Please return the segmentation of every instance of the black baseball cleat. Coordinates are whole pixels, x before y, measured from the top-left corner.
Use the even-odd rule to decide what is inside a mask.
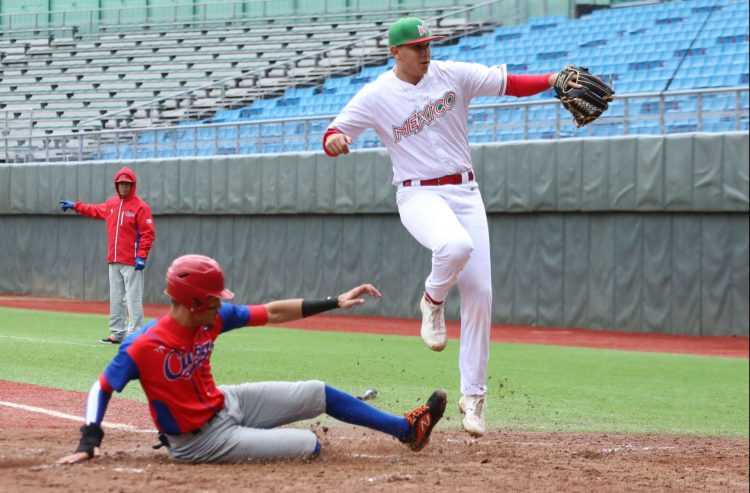
[[[424,448],[429,441],[430,435],[434,427],[443,416],[447,402],[447,395],[445,390],[439,389],[430,396],[425,405],[418,407],[404,415],[410,426],[410,430],[408,434],[402,441],[408,445],[414,451],[418,451]]]
[[[112,336],[111,335],[106,338],[101,339],[99,342],[103,344],[111,344],[116,345],[121,343]]]

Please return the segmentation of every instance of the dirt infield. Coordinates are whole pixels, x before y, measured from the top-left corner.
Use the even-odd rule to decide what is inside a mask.
[[[749,439],[653,435],[579,434],[492,431],[478,440],[458,430],[437,428],[427,449],[415,454],[391,437],[353,426],[328,427],[329,419],[306,424],[321,436],[323,455],[311,461],[209,465],[184,465],[173,462],[164,449],[153,450],[156,437],[146,404],[112,398],[106,420],[120,428],[105,427],[103,455],[88,463],[69,466],[57,466],[54,461],[74,450],[86,394],[0,380],[0,492],[33,491],[116,491],[121,492],[166,491],[236,492],[253,491],[391,491],[395,492],[482,491],[748,491]],[[574,329],[551,329],[493,326],[493,340],[715,355],[748,358],[748,338],[696,338],[647,334],[622,334]],[[413,335],[413,321],[360,317],[320,316],[295,326],[308,329],[336,328],[340,330]],[[107,313],[107,304],[86,305],[66,300],[43,300],[46,309]],[[0,296],[0,305],[40,309],[38,300]],[[147,317],[163,314],[164,306],[148,306]],[[457,337],[457,327],[451,323],[451,336]]]
[[[391,437],[349,425],[330,428],[316,422],[310,426],[322,437],[323,455],[311,461],[214,465],[184,465],[173,462],[165,451],[150,448],[156,441],[155,433],[138,432],[152,427],[145,404],[113,398],[107,417],[109,421],[132,426],[136,431],[124,431],[106,428],[103,455],[92,462],[70,466],[54,465],[55,460],[69,453],[78,441],[77,424],[69,420],[0,405],[0,444],[0,491],[114,491],[123,492],[166,491],[238,492],[243,491],[417,491],[630,491],[748,491],[748,441],[744,439],[645,435],[641,436],[543,433],[491,432],[476,441],[461,431],[437,429],[427,449],[415,454]],[[39,405],[66,414],[79,415],[85,396],[79,393],[0,381],[0,401],[14,401],[26,405]]]

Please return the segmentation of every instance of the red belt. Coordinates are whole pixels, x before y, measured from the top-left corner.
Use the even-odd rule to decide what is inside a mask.
[[[406,187],[415,186],[437,186],[453,184],[460,184],[464,183],[464,174],[454,174],[452,175],[448,175],[438,178],[423,180],[406,180],[402,182],[402,186]],[[474,173],[470,169],[466,176],[466,182],[474,181]]]

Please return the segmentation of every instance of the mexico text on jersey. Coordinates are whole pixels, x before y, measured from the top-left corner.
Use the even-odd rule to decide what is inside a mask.
[[[393,126],[393,138],[396,143],[400,142],[401,138],[421,132],[424,127],[431,124],[438,118],[442,117],[448,111],[454,108],[456,101],[456,94],[452,91],[447,91],[441,98],[427,103],[422,110],[418,110],[414,112],[399,126]]]

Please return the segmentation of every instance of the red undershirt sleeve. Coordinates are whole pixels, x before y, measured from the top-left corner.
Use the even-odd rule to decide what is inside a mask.
[[[549,80],[551,73],[540,75],[520,75],[508,74],[505,95],[510,96],[521,97],[534,95],[550,89]]]

